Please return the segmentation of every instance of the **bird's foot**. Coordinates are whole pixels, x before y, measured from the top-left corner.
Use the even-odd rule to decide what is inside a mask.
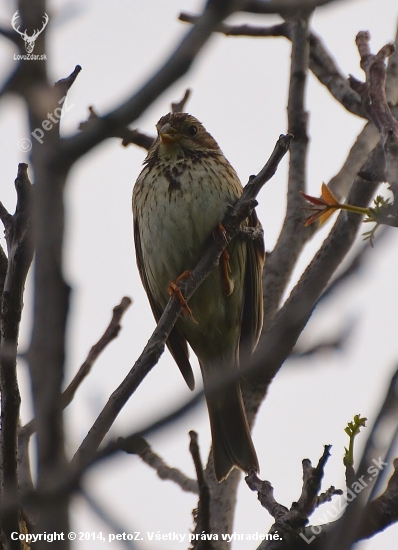
[[[230,257],[226,249],[222,253],[220,259],[220,264],[222,280],[223,288],[224,292],[226,296],[230,296],[234,289],[234,284],[229,275],[232,272],[229,261]]]
[[[220,264],[223,290],[226,296],[230,296],[232,294],[234,287],[233,281],[230,279],[229,274],[232,272],[229,261],[230,257],[226,249],[222,253],[220,259]],[[222,223],[217,223],[217,228],[214,231],[218,230],[221,234],[225,241],[227,233]]]
[[[181,275],[177,277],[176,282],[177,283],[181,281],[185,280],[189,278],[193,279],[193,275],[191,271],[187,270],[185,270]]]
[[[221,222],[217,224],[217,228],[221,234],[224,239],[225,240],[226,240],[226,236],[227,234],[226,230]]]
[[[174,297],[180,304],[182,306],[183,310],[191,319],[194,323],[198,324],[193,316],[192,311],[189,307],[187,302],[178,286],[178,282],[186,279],[189,277],[194,277],[190,271],[186,270],[177,278],[175,282],[170,280],[168,287],[168,291],[169,295]]]

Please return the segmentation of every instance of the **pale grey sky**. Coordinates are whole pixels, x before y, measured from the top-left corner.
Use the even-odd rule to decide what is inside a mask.
[[[396,327],[398,262],[393,254],[398,237],[394,232],[370,253],[367,270],[315,314],[303,339],[309,343],[335,332],[350,318],[358,320],[354,336],[345,354],[325,354],[282,369],[272,385],[254,428],[254,441],[258,451],[262,476],[274,485],[276,499],[289,507],[301,491],[301,460],[306,457],[317,463],[325,444],[333,444],[332,455],[326,469],[324,486],[344,486],[343,450],[348,441],[343,429],[357,412],[373,420],[398,358]],[[135,265],[131,219],[131,192],[146,151],[130,146],[125,150],[115,138],[101,145],[76,165],[69,178],[67,196],[66,274],[73,291],[69,336],[68,375],[70,379],[109,321],[111,309],[127,294],[135,301],[123,320],[123,329],[118,338],[101,357],[68,411],[68,451],[72,455],[111,393],[132,366],[155,326]],[[53,80],[67,76],[78,63],[83,68],[68,96],[69,110],[62,119],[62,132],[75,132],[79,123],[87,118],[89,104],[103,114],[138,88],[165,58],[188,28],[177,20],[179,11],[199,12],[202,2],[191,0],[135,0],[70,2],[50,1],[47,56]],[[153,134],[156,121],[170,109],[170,102],[181,97],[187,87],[194,91],[186,109],[204,123],[244,182],[264,164],[279,134],[286,132],[286,104],[291,43],[284,39],[260,39],[213,36],[189,73],[170,89],[136,123],[142,129]],[[90,472],[84,486],[130,531],[153,532],[188,534],[193,525],[191,514],[196,498],[161,480],[135,457],[120,456]],[[362,79],[355,39],[358,30],[370,30],[374,52],[395,37],[398,9],[392,0],[352,0],[316,11],[312,27],[320,34],[343,71]],[[340,107],[312,75],[309,79],[307,105],[310,114],[309,193],[318,194],[322,180],[327,182],[339,169],[363,122]],[[111,432],[114,436],[131,432],[189,398],[189,391],[167,351],[120,415]],[[0,200],[13,212],[15,197],[13,186],[18,162],[29,162],[29,157],[18,149],[19,140],[30,137],[23,105],[12,98],[3,98],[0,113],[2,183]],[[188,450],[188,430],[197,429],[204,459],[207,455],[211,436],[204,404],[199,412],[186,417],[163,434],[149,439],[155,449],[169,464],[195,475]],[[283,161],[277,174],[260,193],[258,213],[264,227],[268,251],[274,246],[283,220],[286,189],[287,160]],[[241,483],[235,528],[240,533],[266,532],[273,521],[257,502],[256,495]],[[79,499],[72,517],[75,531],[108,531]],[[396,547],[398,525],[358,547],[362,550]],[[330,221],[306,250],[295,273],[296,281],[332,225]],[[14,49],[1,37],[0,63],[5,75],[14,65]],[[144,540],[138,550],[170,550],[187,545]],[[278,18],[236,15],[231,21],[272,25]],[[14,2],[0,1],[0,22],[7,25],[16,9]],[[19,372],[24,393],[23,421],[31,415],[23,364]],[[97,548],[96,542],[80,541],[75,548],[86,550]],[[30,315],[26,315],[21,343],[26,346]],[[302,389],[312,387],[312,401],[302,400]],[[233,550],[243,550],[256,545],[236,542]],[[358,441],[358,453],[367,432]],[[201,377],[196,367],[197,386]],[[30,309],[28,287],[27,314]],[[319,517],[328,509],[321,507]]]

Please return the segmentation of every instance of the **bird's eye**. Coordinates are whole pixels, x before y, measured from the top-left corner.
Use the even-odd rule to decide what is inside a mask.
[[[197,134],[198,130],[198,128],[194,125],[192,125],[187,128],[187,134],[191,137],[195,136]]]

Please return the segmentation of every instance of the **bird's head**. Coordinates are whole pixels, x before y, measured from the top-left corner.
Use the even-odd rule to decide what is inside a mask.
[[[219,148],[217,143],[200,122],[194,117],[186,113],[169,113],[161,118],[156,126],[158,133],[158,137],[155,144],[160,155],[172,156],[182,151],[190,153],[213,150],[218,152]]]

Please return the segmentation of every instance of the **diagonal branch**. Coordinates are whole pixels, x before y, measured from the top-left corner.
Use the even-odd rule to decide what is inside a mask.
[[[155,330],[140,356],[127,376],[110,397],[107,404],[102,411],[79,448],[73,460],[73,464],[83,467],[89,462],[120,411],[142,381],[157,362],[164,350],[165,343],[182,309],[182,305],[171,297]],[[217,266],[222,252],[229,242],[237,233],[241,224],[255,205],[255,199],[260,189],[274,174],[279,164],[289,147],[292,136],[288,135],[280,137],[268,162],[257,176],[249,182],[240,198],[233,209],[227,213],[222,223],[226,231],[224,235],[219,231],[215,232],[214,240],[204,253],[196,267],[192,272],[192,276],[179,285],[187,301],[198,286]]]
[[[171,85],[186,73],[217,25],[232,12],[238,9],[246,3],[242,0],[236,1],[229,0],[221,3],[217,0],[208,0],[203,13],[197,22],[184,38],[163,66],[135,93],[123,104],[113,111],[98,119],[84,132],[64,140],[62,150],[59,154],[71,165],[79,158],[107,138],[113,135],[121,128],[133,122]]]
[[[113,314],[110,322],[104,333],[96,344],[93,345],[87,357],[70,383],[62,394],[62,405],[64,409],[71,403],[77,390],[88,375],[95,362],[104,349],[109,345],[109,343],[117,337],[121,329],[120,320],[132,302],[129,297],[124,297],[119,304],[113,308]],[[20,441],[29,440],[30,436],[36,431],[36,421],[34,418],[19,430],[19,437]]]
[[[144,133],[136,129],[132,129],[127,126],[118,129],[111,137],[117,137],[122,139],[122,144],[125,148],[130,144],[134,144],[147,150],[149,150],[155,139],[155,137]],[[100,118],[93,106],[89,106],[89,119],[79,124],[79,129],[83,131],[87,130],[92,125],[94,121]],[[171,108],[172,112],[182,112],[191,94],[191,90],[187,89],[184,94],[183,98],[180,101],[171,103]]]
[[[356,238],[361,222],[361,215],[341,213],[334,227],[295,287],[290,296],[276,316],[271,326],[263,335],[253,356],[251,368],[256,374],[255,378],[267,387],[296,342],[299,335],[308,321],[316,304],[332,275],[348,252]],[[369,203],[379,182],[366,182],[358,175],[349,195],[349,201],[361,206]],[[371,156],[364,169],[371,172],[376,155],[375,151]]]
[[[310,34],[310,61],[309,65],[312,72],[317,78],[329,91],[334,98],[348,111],[362,118],[367,118],[365,113],[360,99],[357,94],[351,89],[346,77],[342,72],[320,37],[313,31]]]
[[[176,468],[168,466],[161,457],[154,452],[148,442],[142,437],[136,434],[136,436],[125,438],[118,438],[117,443],[119,449],[129,454],[133,454],[139,456],[142,461],[155,470],[159,478],[163,480],[168,480],[172,481],[180,487],[184,492],[188,492],[196,494],[198,493],[198,486],[197,481],[189,478]]]
[[[357,93],[353,91],[348,82],[346,77],[342,72],[319,36],[311,30],[309,37],[310,54],[309,61],[309,68],[318,79],[329,91],[336,100],[350,112],[363,118],[367,118]],[[214,30],[227,36],[240,36],[264,38],[265,37],[284,37],[292,41],[294,24],[290,21],[268,27],[248,25],[230,25],[222,23]],[[179,16],[179,21],[194,24],[199,17],[182,11]],[[393,76],[393,71],[391,68],[391,76]]]
[[[289,16],[296,15],[298,11],[302,12],[304,11],[308,12],[313,10],[318,7],[324,6],[331,3],[336,2],[336,0],[270,0],[266,1],[262,0],[248,0],[245,6],[245,11],[252,13],[265,14],[269,14],[274,13]]]
[[[62,402],[63,408],[66,408],[72,401],[78,388],[90,372],[92,367],[99,356],[102,352],[109,344],[113,340],[117,337],[121,329],[120,323],[123,315],[130,306],[133,301],[128,297],[124,297],[119,304],[113,308],[113,314],[110,322],[104,333],[97,343],[91,348],[87,357],[70,383],[64,391],[62,395]]]
[[[398,522],[398,458],[393,461],[394,471],[389,481],[385,491],[382,495],[368,503],[364,510],[356,541],[368,538],[382,531],[392,524]]]

